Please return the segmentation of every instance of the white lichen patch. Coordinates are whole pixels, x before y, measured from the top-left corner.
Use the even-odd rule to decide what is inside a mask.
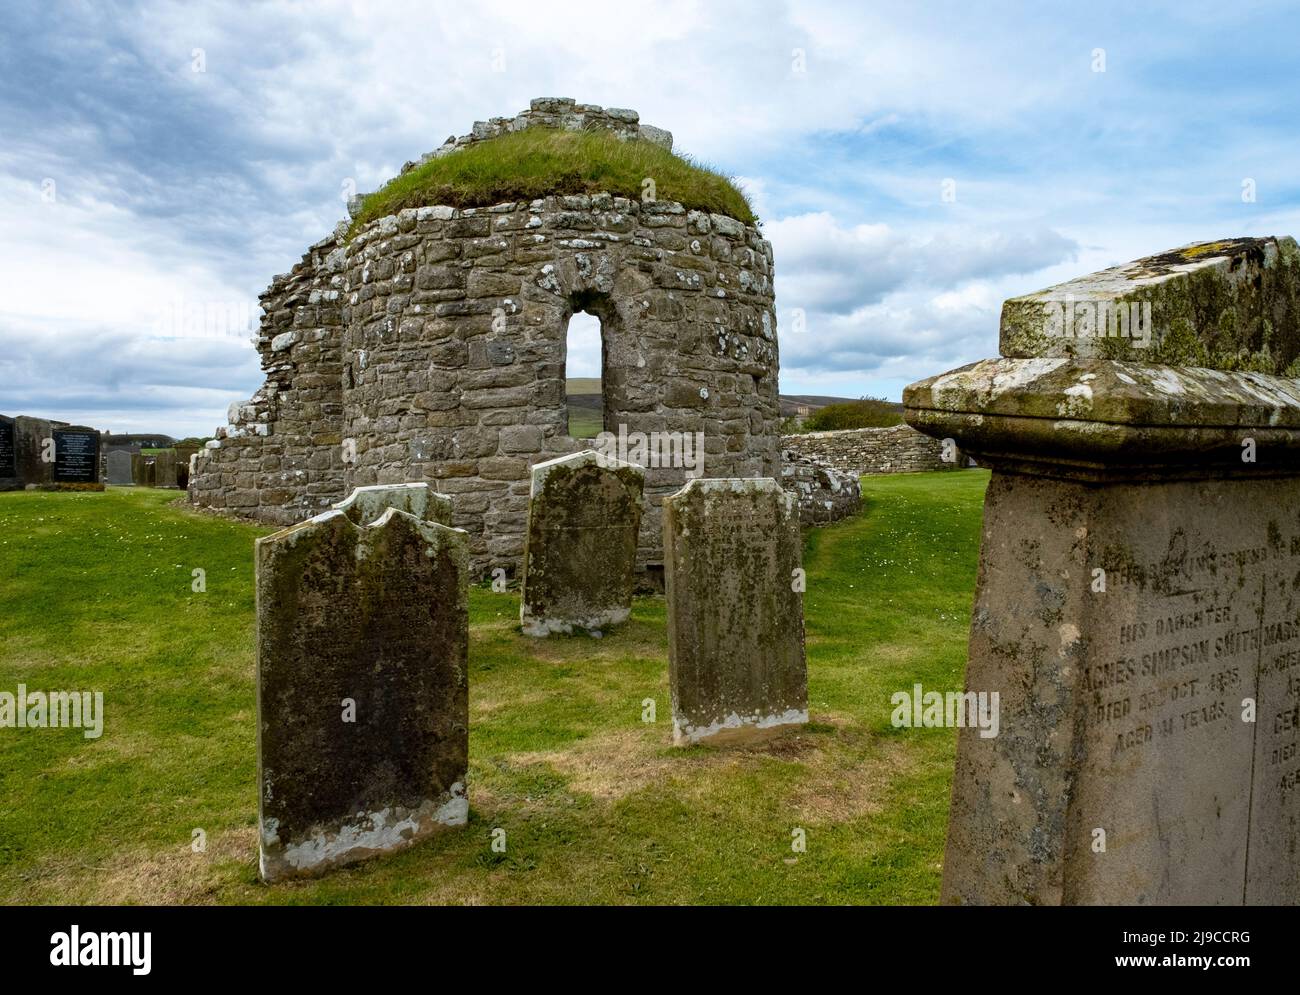
[[[789,709],[780,713],[741,716],[734,712],[722,719],[706,726],[694,726],[682,716],[673,715],[673,736],[675,745],[690,745],[720,738],[729,738],[726,734],[748,729],[757,730],[769,730],[781,727],[806,724],[809,720],[808,710]]]
[[[626,621],[630,615],[630,608],[619,606],[606,610],[569,618],[548,616],[544,618],[534,617],[526,603],[521,606],[521,628],[524,634],[535,637],[546,637],[552,634],[570,635],[575,631],[598,632],[604,628],[617,625]]]
[[[467,824],[468,802],[464,783],[457,781],[441,798],[425,800],[416,810],[398,806],[358,813],[353,817],[326,827],[317,827],[302,839],[287,841],[280,839],[278,821],[269,818],[262,824],[259,865],[262,878],[269,882],[291,877],[318,873],[333,867],[406,848],[440,828]]]
[[[1093,394],[1092,387],[1087,383],[1081,382],[1064,390],[1064,400],[1057,405],[1057,414],[1063,417],[1086,417],[1092,411]]]

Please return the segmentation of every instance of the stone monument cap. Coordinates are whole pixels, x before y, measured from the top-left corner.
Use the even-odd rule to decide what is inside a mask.
[[[1225,238],[1191,244],[1086,275],[1003,302],[1000,326],[1000,353],[1007,358],[1061,357],[1100,358],[1283,374],[1300,359],[1300,248],[1290,236]]]
[[[561,467],[575,468],[581,466],[594,464],[607,469],[626,469],[644,477],[644,468],[637,464],[623,461],[596,451],[588,449],[534,464],[531,470],[531,482],[530,495],[536,497],[552,472]]]
[[[389,508],[396,508],[409,514],[421,521],[435,522],[447,526],[451,524],[452,509],[450,497],[433,491],[426,482],[370,485],[355,488],[348,497],[332,505],[330,509],[343,512],[356,525],[371,525]]]

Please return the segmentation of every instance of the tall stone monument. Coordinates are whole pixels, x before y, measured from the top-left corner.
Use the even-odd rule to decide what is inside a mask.
[[[468,753],[468,536],[390,507],[376,520],[360,526],[336,509],[257,541],[257,606],[260,871],[266,882],[304,875],[406,847],[445,826],[463,825],[467,818],[466,776]]]
[[[588,450],[537,464],[531,469],[531,488],[522,579],[521,620],[523,631],[531,636],[599,630],[626,620],[631,607],[644,482],[644,469]]]
[[[969,691],[1001,692],[1000,734],[989,739],[973,728],[960,730],[942,893],[945,903],[1118,904],[1287,904],[1300,902],[1300,385],[1299,251],[1290,238],[1233,239],[1187,246],[1005,303],[1002,317],[1002,355],[911,385],[903,395],[908,423],[937,438],[950,439],[994,472],[987,493],[966,683]]]
[[[801,540],[796,497],[773,479],[698,479],[664,501],[665,571],[668,612],[669,670],[675,742],[680,745],[748,739],[808,720],[807,686],[802,595]]]

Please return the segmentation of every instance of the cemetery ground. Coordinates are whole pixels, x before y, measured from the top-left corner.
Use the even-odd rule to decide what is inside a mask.
[[[519,634],[519,594],[471,587],[469,822],[401,853],[306,881],[267,886],[256,881],[256,756],[252,540],[271,531],[198,513],[179,504],[176,491],[112,488],[105,493],[15,493],[0,495],[0,689],[103,691],[104,734],[88,740],[79,729],[0,729],[0,903],[935,903],[938,899],[956,730],[891,728],[889,695],[900,690],[962,687],[986,471],[863,477],[863,513],[805,535],[806,617],[811,724],[747,748],[672,748],[663,597],[638,597],[629,623],[603,635],[532,639]],[[657,722],[643,722],[644,699],[654,699]],[[205,593],[192,592],[194,569],[204,570]],[[492,849],[494,829],[505,830],[505,852]],[[791,848],[799,829],[807,836],[804,853]]]

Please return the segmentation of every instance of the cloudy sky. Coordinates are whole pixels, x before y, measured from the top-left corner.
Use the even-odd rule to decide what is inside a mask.
[[[1300,88],[1296,88],[1298,15],[1280,4],[1152,3],[1032,5],[843,2],[465,3],[10,3],[0,50],[0,413],[45,415],[113,430],[208,434],[262,381],[249,334],[257,319],[257,294],[343,217],[345,188],[372,189],[409,160],[492,115],[512,114],[542,94],[640,110],[643,120],[672,130],[677,148],[735,175],[751,194],[776,254],[783,393],[898,396],[907,382],[996,353],[997,314],[1003,298],[1184,242],[1235,235],[1300,234]]]

